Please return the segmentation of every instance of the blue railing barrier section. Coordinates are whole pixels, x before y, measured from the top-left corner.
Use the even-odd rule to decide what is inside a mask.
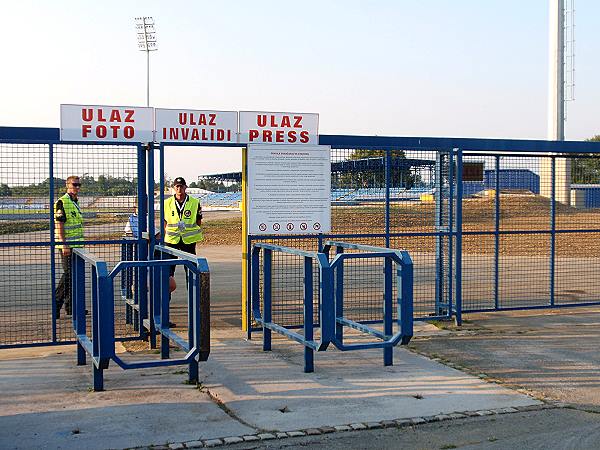
[[[210,352],[210,315],[204,312],[210,310],[210,297],[209,268],[206,259],[173,249],[157,245],[156,249],[162,257],[169,255],[177,258],[140,261],[120,261],[110,272],[106,262],[98,258],[90,252],[82,248],[73,249],[72,284],[73,313],[72,318],[77,344],[77,365],[86,365],[86,352],[92,358],[94,391],[100,391],[104,389],[103,371],[108,368],[111,359],[123,370],[189,364],[189,383],[198,382],[198,361],[206,361]],[[114,300],[114,279],[118,274],[134,268],[144,268],[150,272],[151,299],[150,306],[150,319],[139,318],[151,335],[161,334],[161,360],[126,362],[115,353]],[[188,269],[188,341],[184,339],[169,329],[169,266],[182,265]],[[90,266],[91,294],[91,337],[88,333],[86,319],[86,265]],[[187,353],[183,358],[169,359],[169,345],[170,341]]]
[[[413,335],[413,264],[410,254],[406,251],[333,241],[325,241],[322,252],[313,252],[261,242],[253,244],[251,256],[251,310],[254,321],[263,328],[263,351],[271,351],[271,333],[274,331],[302,344],[304,348],[304,372],[314,372],[314,351],[325,351],[330,344],[343,351],[377,348],[383,348],[384,366],[393,365],[393,347],[400,343],[404,345],[408,344]],[[384,258],[383,332],[363,323],[356,322],[344,317],[343,295],[344,285],[344,260]],[[303,307],[303,334],[273,322],[272,315],[272,262],[273,252],[278,252],[304,257],[303,284],[304,288]],[[344,330],[346,326],[375,337],[379,341],[344,344]],[[318,324],[314,324],[313,264],[318,264],[320,281],[319,285]],[[393,265],[396,265],[397,289],[397,313],[398,331],[393,333]],[[262,266],[262,303],[263,307],[261,312],[261,298],[260,255],[263,251]],[[336,248],[336,254],[330,262],[329,255],[331,248]],[[320,327],[320,338],[315,340],[315,327]],[[355,253],[343,253],[350,249],[359,251]]]

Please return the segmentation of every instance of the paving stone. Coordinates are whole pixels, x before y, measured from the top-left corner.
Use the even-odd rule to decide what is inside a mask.
[[[323,434],[332,433],[336,431],[334,427],[328,426],[324,426],[319,428],[320,430]]]
[[[245,435],[241,437],[243,438],[243,440],[248,442],[253,441],[257,441],[261,439],[256,435]]]
[[[288,433],[284,432],[277,432],[276,434],[276,438],[279,439],[286,438],[288,437]]]
[[[466,417],[466,415],[462,413],[452,413],[447,416],[451,419],[462,419]]]
[[[412,424],[421,424],[426,423],[426,420],[424,418],[418,417],[416,418],[412,418],[411,420]]]
[[[180,450],[185,448],[183,444],[181,443],[171,443],[173,444],[169,444],[169,446],[168,446],[170,450]]]
[[[489,410],[481,410],[476,413],[480,416],[484,416],[493,415],[493,412]]]
[[[318,435],[322,434],[320,430],[316,428],[310,428],[303,431],[307,434],[305,435]]]
[[[350,424],[350,427],[354,430],[363,430],[367,428],[363,423],[353,423],[355,424]]]
[[[480,416],[480,414],[476,411],[468,411],[464,412],[464,414],[469,417],[473,417]]]
[[[286,433],[291,437],[298,437],[305,436],[305,434],[303,431],[299,431],[300,430],[296,431],[290,431]]]
[[[395,422],[397,426],[402,427],[408,426],[414,424],[413,419],[398,419],[393,422]]]
[[[501,408],[502,413],[513,413],[518,412],[518,410],[512,407]]]
[[[397,425],[395,421],[391,420],[385,420],[380,422],[383,428],[395,427]]]
[[[368,429],[379,429],[383,428],[382,424],[379,422],[368,422],[365,424]]]
[[[258,434],[259,439],[262,440],[269,440],[277,438],[274,435],[270,433],[260,433],[262,434]]]
[[[233,444],[242,442],[245,440],[241,437],[237,436],[233,436],[231,437],[227,437],[223,439],[224,443],[227,444]]]
[[[188,448],[199,448],[203,447],[203,443],[200,441],[187,441],[189,442],[185,442],[185,447]]]
[[[437,421],[442,421],[451,419],[450,418],[450,416],[445,414],[439,414],[441,415],[436,415],[435,417]]]
[[[220,439],[208,439],[210,440],[205,440],[204,443],[205,447],[214,447],[223,445],[223,441]]]
[[[350,426],[346,425],[339,425],[334,427],[336,431],[340,432],[341,431],[350,431],[352,428]]]

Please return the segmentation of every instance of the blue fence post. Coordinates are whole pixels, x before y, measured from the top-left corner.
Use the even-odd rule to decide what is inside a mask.
[[[336,340],[341,344],[343,344],[343,338],[344,326],[336,320],[339,318],[343,318],[344,314],[344,288],[343,284],[344,274],[344,261],[342,260],[337,266],[335,270],[336,281],[335,290],[335,312],[336,328],[335,332]],[[336,250],[336,254],[342,254],[344,251],[343,247],[337,245]]]
[[[403,264],[398,266],[398,271],[400,271],[400,288],[399,286],[398,291],[400,306],[400,326],[402,334],[401,344],[406,345],[409,343],[413,335],[413,301],[413,264],[408,252],[403,252]]]
[[[313,341],[314,337],[313,328],[314,327],[313,320],[313,266],[311,257],[304,257],[304,306],[303,310],[304,328],[304,336],[306,341]],[[307,373],[314,372],[314,351],[311,347],[304,345],[304,372]]]
[[[73,256],[73,290],[72,294],[74,327],[77,336],[82,336],[86,334],[85,300],[85,261],[78,254],[74,253]],[[77,340],[77,365],[86,365],[86,352],[78,338]]]
[[[392,295],[393,295],[392,272],[392,261],[390,257],[385,257],[384,262],[384,305],[383,309],[384,317],[384,330],[385,340],[390,339],[393,333],[392,325],[393,323],[393,306]],[[388,346],[383,348],[383,354],[384,366],[389,366],[393,364],[393,346]]]
[[[170,329],[170,316],[169,305],[170,301],[169,284],[169,266],[163,266],[160,271],[160,300],[158,303],[160,306],[160,330]],[[170,340],[163,334],[161,334],[161,359],[169,359],[169,350]]]
[[[456,274],[455,272],[456,281],[455,285],[456,289],[456,324],[461,327],[462,323],[462,218],[462,211],[463,189],[462,177],[463,171],[463,157],[461,149],[455,149],[457,157],[457,198],[456,213],[457,217],[456,224]]]
[[[388,148],[385,152],[385,160],[384,164],[385,170],[385,244],[386,248],[390,248],[390,196],[391,174],[391,152],[392,150]]]
[[[264,322],[268,323],[272,322],[272,250],[268,249],[264,249],[263,262],[263,267],[264,287],[263,294]],[[271,330],[263,325],[263,351],[271,351]]]
[[[50,232],[50,267],[51,293],[50,297],[51,303],[51,310],[52,320],[51,324],[52,328],[52,342],[56,342],[57,338],[56,319],[57,321],[56,293],[56,269],[55,254],[56,250],[55,233],[54,204],[54,176],[53,172],[54,168],[54,148],[53,144],[49,144],[49,210]]]
[[[448,232],[447,239],[448,243],[447,266],[447,278],[448,288],[446,302],[447,307],[446,312],[448,318],[451,319],[452,315],[453,301],[453,279],[454,275],[453,268],[453,255],[454,239],[453,235],[454,223],[454,201],[456,196],[458,202],[458,195],[455,196],[455,174],[454,157],[453,153],[449,152],[447,156],[448,160],[448,209],[447,207],[448,220],[446,228]],[[461,194],[460,201],[462,201],[462,176],[461,179]],[[443,293],[443,281],[440,285]]]
[[[334,300],[334,277],[333,270],[328,260],[324,254],[320,253],[317,256],[319,260],[320,272],[320,317],[321,331],[322,349],[326,349],[329,344],[335,337],[335,330],[336,320]]]
[[[138,250],[137,255],[140,261],[148,261],[148,242],[142,239],[142,235],[147,229],[148,215],[147,217],[148,195],[146,189],[146,154],[143,146],[138,144],[138,170],[137,168],[138,178],[137,188],[138,194],[138,227],[137,246]],[[147,267],[144,266],[139,268],[137,272],[138,276],[138,301],[140,330],[140,337],[146,338],[148,333],[144,324],[144,320],[149,319],[149,324],[148,331],[150,332],[151,346],[152,348],[152,340],[154,337],[151,329],[152,323],[151,313],[149,314],[149,294],[148,290],[149,276],[149,272]]]
[[[494,219],[495,223],[494,242],[494,306],[497,311],[500,307],[499,302],[499,270],[500,234],[500,216],[501,212],[500,203],[501,199],[500,194],[500,164],[501,160],[498,154],[495,158],[496,162],[495,179],[495,208]]]
[[[444,240],[443,229],[443,203],[444,187],[443,176],[444,160],[445,156],[439,149],[436,154],[434,189],[435,201],[435,229],[436,233],[435,240],[436,244],[435,249],[436,254],[435,261],[436,266],[435,271],[436,276],[435,283],[435,314],[440,315],[442,311],[443,300],[442,300],[444,289],[443,290],[444,271],[444,257],[443,244]]]
[[[551,155],[551,218],[550,249],[550,306],[555,306],[555,256],[556,234],[556,157]]]

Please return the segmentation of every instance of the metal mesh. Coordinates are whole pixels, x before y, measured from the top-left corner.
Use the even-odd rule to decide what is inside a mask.
[[[136,207],[137,189],[137,147],[127,146],[53,145],[0,143],[0,285],[2,292],[0,296],[0,346],[71,341],[73,337],[71,320],[67,320],[63,308],[62,318],[53,323],[53,288],[58,284],[63,271],[59,250],[53,251],[50,225],[54,202],[65,192],[65,179],[71,175],[78,175],[82,182],[79,201],[84,217],[86,248],[107,261],[111,266],[121,259],[120,241],[127,218]],[[115,292],[116,331],[118,336],[131,335],[130,328],[121,317],[124,306],[120,296],[117,278]],[[51,193],[51,179],[55,189]]]

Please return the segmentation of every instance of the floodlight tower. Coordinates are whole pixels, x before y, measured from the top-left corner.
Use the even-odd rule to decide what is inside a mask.
[[[548,140],[564,141],[565,137],[564,126],[566,118],[566,102],[574,100],[574,0],[549,0],[549,84],[548,107],[548,125],[547,136]],[[569,205],[570,203],[571,166],[569,158],[555,158],[555,195],[556,201]],[[540,193],[547,197],[551,197],[551,159],[542,157],[541,168]]]
[[[149,106],[150,78],[149,74],[150,70],[150,61],[149,56],[151,51],[157,51],[157,42],[155,28],[155,23],[153,17],[147,16],[143,17],[135,17],[135,24],[137,35],[138,47],[140,51],[145,51],[147,55],[147,79],[146,106]]]

